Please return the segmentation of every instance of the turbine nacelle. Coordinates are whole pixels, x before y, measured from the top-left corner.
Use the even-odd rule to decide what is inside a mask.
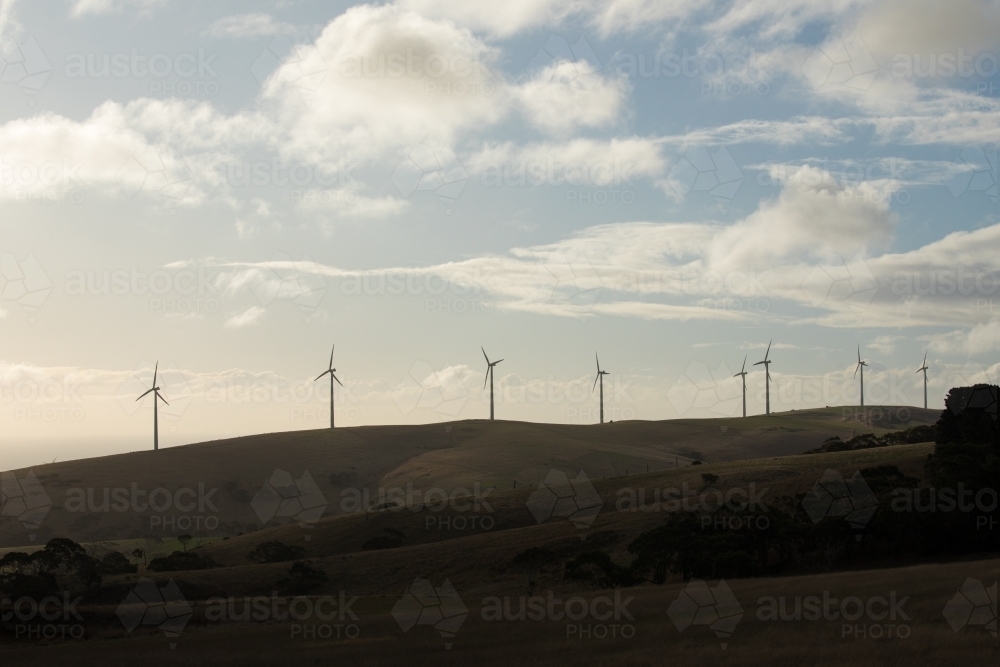
[[[855,372],[854,377],[857,377],[858,370],[863,369],[863,367],[868,366],[867,361],[861,359],[860,354],[860,347],[858,347],[858,360]]]
[[[595,357],[597,368],[597,375],[595,378],[595,382],[592,388],[592,393],[596,388],[599,380],[605,375],[610,375],[610,373],[606,371],[601,370],[599,363],[599,359],[595,353]]]

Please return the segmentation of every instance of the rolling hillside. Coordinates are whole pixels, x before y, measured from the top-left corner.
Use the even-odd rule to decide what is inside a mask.
[[[239,535],[290,519],[284,509],[269,517],[251,502],[269,480],[276,485],[310,476],[316,492],[327,500],[321,516],[337,515],[357,508],[328,499],[342,499],[353,490],[369,504],[378,504],[379,489],[455,490],[495,487],[496,492],[533,487],[552,469],[585,473],[592,480],[685,467],[695,460],[719,462],[797,454],[820,445],[825,438],[888,430],[935,422],[938,412],[909,408],[868,408],[868,415],[890,415],[894,418],[864,423],[849,409],[825,408],[738,419],[635,421],[585,426],[478,420],[416,426],[375,426],[265,434],[177,447],[46,465],[6,474],[7,483],[34,475],[51,506],[36,529],[6,511],[0,519],[0,547],[39,545],[55,536],[66,536],[82,543],[145,537],[171,538],[183,533],[207,538]],[[155,491],[154,503],[164,511],[142,508]]]

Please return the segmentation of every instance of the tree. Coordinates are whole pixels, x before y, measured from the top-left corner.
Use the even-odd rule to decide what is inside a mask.
[[[187,552],[187,546],[194,538],[189,534],[185,534],[178,536],[177,540],[181,543],[183,551]]]
[[[703,481],[703,490],[704,490],[712,486],[719,480],[719,476],[711,473],[702,473],[701,477]]]

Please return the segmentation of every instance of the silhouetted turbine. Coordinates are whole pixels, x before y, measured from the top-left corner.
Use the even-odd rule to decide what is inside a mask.
[[[154,368],[154,376],[151,389],[148,390],[135,400],[140,400],[150,393],[154,393],[154,451],[158,451],[158,400],[162,400],[166,405],[170,405],[159,393],[159,388],[156,384],[158,369],[158,360]]]
[[[336,344],[334,344],[331,349],[331,355],[327,370],[315,378],[314,382],[317,381],[325,375],[330,374],[330,428],[333,429],[335,424],[334,413],[334,380],[343,387],[343,385],[335,375],[336,369],[332,367],[333,353]]]
[[[481,347],[483,353],[488,365],[486,381],[490,383],[490,421],[494,420],[494,398],[493,375],[493,370],[495,366],[503,361],[503,358],[495,362],[491,362],[486,354],[484,349]],[[484,381],[484,390],[486,385]]]
[[[597,376],[595,379],[595,389],[599,381],[600,385],[600,423],[604,424],[603,398],[603,376],[610,373],[601,370],[599,363],[599,359],[595,352],[595,359],[597,362]]]
[[[745,370],[746,354],[741,371],[732,377],[742,377],[742,386],[743,408],[743,417],[746,418],[746,377],[747,373]]]
[[[766,415],[770,415],[769,390],[770,377],[769,370],[769,364],[773,362],[768,359],[770,346],[774,339],[770,340],[768,346],[765,356],[765,359],[753,365],[765,365],[765,375],[766,373],[765,382],[766,408]]]
[[[926,363],[927,354],[925,351],[925,356],[921,367],[917,369],[917,373],[923,372],[924,405],[924,407],[926,410],[928,406],[927,395],[927,371],[929,369]]]
[[[860,346],[858,346],[858,361],[855,372],[855,377],[857,377],[859,368],[861,372],[860,381],[860,407],[863,408],[864,406],[863,387],[863,370],[867,363],[861,359],[860,354]]]

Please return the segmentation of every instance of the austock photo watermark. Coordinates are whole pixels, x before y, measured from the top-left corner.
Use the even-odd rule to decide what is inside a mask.
[[[15,641],[47,640],[83,640],[87,635],[84,618],[78,609],[83,598],[68,591],[62,591],[58,594],[46,595],[41,597],[26,595],[12,599],[5,595],[0,598],[0,623],[12,630]]]
[[[289,639],[305,641],[320,639],[357,639],[361,634],[359,617],[352,607],[360,599],[341,590],[335,595],[305,596],[283,596],[274,591],[270,596],[212,597],[206,600],[202,611],[206,622],[215,623],[235,622],[272,623],[289,623]]]
[[[803,499],[802,506],[813,522],[817,523],[828,517],[843,518],[856,531],[856,538],[860,541],[866,528],[879,510],[898,514],[943,514],[960,513],[974,516],[974,530],[995,530],[998,525],[998,491],[994,488],[988,487],[972,489],[959,482],[955,487],[897,486],[890,489],[886,500],[879,501],[860,470],[848,477],[835,470],[827,470]]]
[[[83,165],[75,162],[67,155],[59,161],[36,162],[28,160],[7,162],[0,155],[0,195],[16,204],[81,204],[85,200],[83,180],[80,173]]]
[[[66,56],[62,74],[68,79],[81,79],[103,81],[131,79],[148,82],[147,95],[167,98],[214,97],[220,93],[219,75],[213,66],[220,54],[207,52],[204,48],[175,54],[161,53],[146,54],[133,47],[129,52],[103,53],[71,53]]]
[[[139,298],[144,300],[150,313],[165,316],[196,316],[201,315],[228,316],[225,325],[238,328],[254,322],[267,308],[279,303],[290,303],[300,311],[308,323],[316,316],[328,288],[327,279],[310,269],[311,259],[307,254],[297,261],[285,253],[276,252],[264,268],[219,265],[215,263],[178,262],[151,269],[137,265],[99,269],[72,269],[64,276],[63,291],[69,297],[120,298]],[[241,296],[251,295],[255,304],[241,314],[231,311]]]
[[[402,198],[411,199],[417,192],[428,192],[437,197],[449,213],[471,180],[485,190],[516,188],[553,188],[565,193],[564,202],[571,205],[629,205],[637,200],[637,186],[634,180],[644,169],[643,165],[627,155],[609,155],[602,153],[600,157],[569,159],[562,155],[540,153],[510,155],[486,153],[468,159],[469,166],[464,165],[450,149],[418,144],[404,155],[390,177]]]
[[[628,608],[635,598],[624,594],[616,588],[611,595],[598,595],[588,598],[581,596],[560,597],[550,589],[543,595],[519,596],[490,596],[481,600],[480,617],[485,622],[550,622],[562,625],[562,636],[568,640],[632,639],[636,634],[635,619]]]
[[[912,634],[911,617],[905,608],[911,596],[902,595],[893,590],[884,595],[835,597],[828,589],[816,594],[789,596],[765,596],[757,599],[756,617],[759,621],[780,623],[805,622],[825,622],[837,628],[838,637],[845,640],[861,640],[908,639]]]
[[[755,483],[750,483],[746,488],[732,487],[723,491],[714,487],[714,475],[705,473],[701,488],[693,488],[690,483],[684,482],[678,487],[656,487],[651,489],[628,487],[617,489],[614,509],[619,512],[633,512],[677,514],[683,512],[698,516],[702,530],[767,530],[771,525],[770,510],[763,499],[768,491],[768,486],[758,490]],[[728,514],[723,514],[720,510],[728,510]]]
[[[11,374],[0,374],[0,405],[11,406],[13,421],[18,422],[55,423],[82,422],[87,418],[87,412],[84,399],[80,392],[84,384],[83,377],[74,373],[67,373],[60,376],[28,377]]]
[[[754,49],[726,53],[700,49],[694,50],[685,48],[678,51],[658,51],[654,53],[634,53],[626,51],[616,53],[604,68],[607,73],[624,77],[631,81],[683,79],[700,81],[700,92],[703,97],[726,98],[764,97],[771,92],[768,74],[762,66],[761,59]]]
[[[457,51],[453,53],[423,53],[409,47],[404,50],[347,54],[340,58],[334,71],[338,77],[345,79],[370,79],[396,81],[412,80],[422,85],[425,95],[484,96],[496,95],[498,83],[492,69],[497,55],[490,50],[472,54]]]
[[[132,482],[129,486],[112,488],[72,487],[66,490],[63,509],[71,514],[86,515],[134,514],[144,518],[148,517],[148,524],[143,520],[143,528],[149,532],[160,532],[166,535],[173,535],[179,532],[196,531],[201,533],[219,530],[219,511],[214,497],[218,489],[200,481],[196,487],[186,486],[171,490],[161,486],[151,490],[142,488],[137,482]]]
[[[473,483],[472,488],[458,487],[449,491],[438,487],[417,490],[410,481],[405,486],[381,487],[376,489],[351,487],[341,490],[340,510],[344,513],[391,514],[406,511],[425,514],[423,528],[429,531],[491,531],[495,526],[494,511],[488,498],[496,487],[484,487],[478,482]]]

